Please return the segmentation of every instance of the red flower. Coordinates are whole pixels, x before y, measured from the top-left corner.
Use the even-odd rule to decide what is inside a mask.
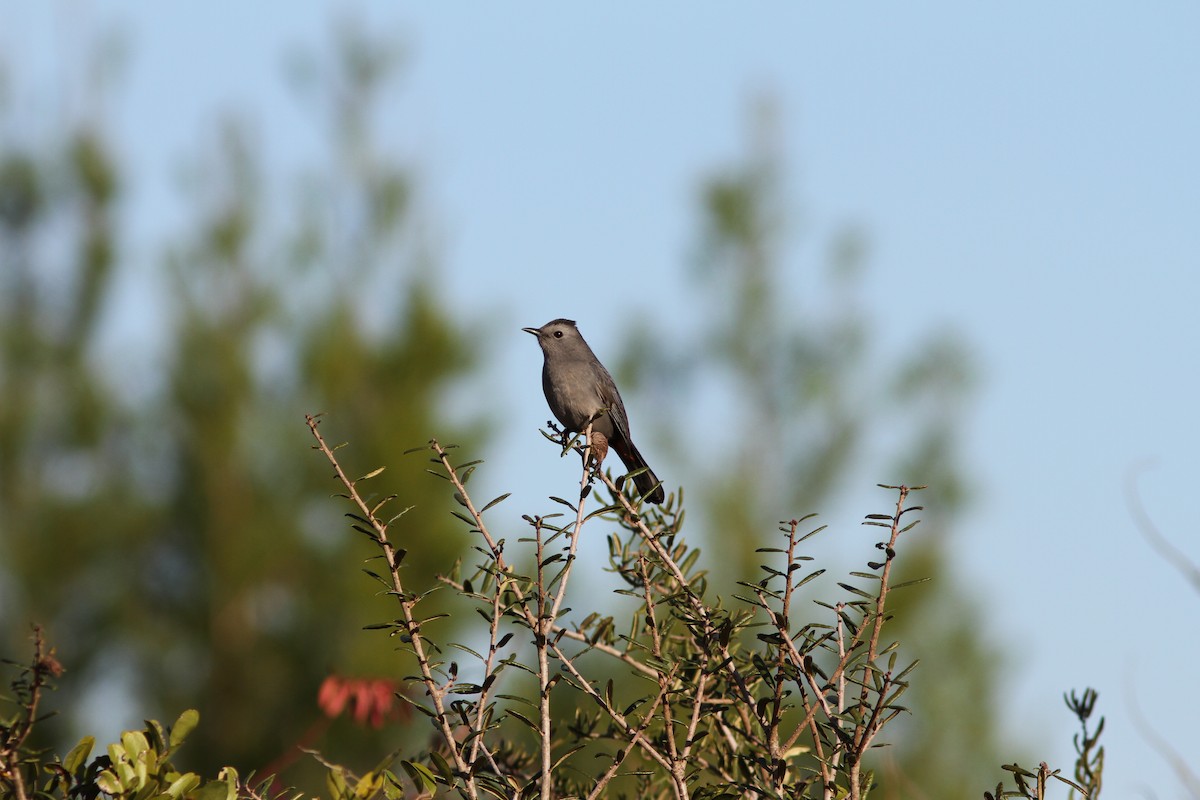
[[[318,693],[317,704],[328,718],[336,718],[351,704],[351,714],[356,724],[379,728],[387,720],[399,716],[395,695],[398,690],[397,682],[387,679],[344,678],[336,675],[330,675],[323,682]]]

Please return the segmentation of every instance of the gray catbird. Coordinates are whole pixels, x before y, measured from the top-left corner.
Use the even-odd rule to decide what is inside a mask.
[[[569,432],[581,432],[591,419],[593,434],[601,433],[629,471],[645,469],[633,478],[636,488],[650,503],[658,504],[664,501],[664,490],[631,439],[627,414],[613,378],[597,358],[579,332],[574,321],[560,318],[552,321],[539,328],[522,328],[526,332],[536,336],[544,355],[542,378],[544,392],[552,413]],[[601,461],[606,448],[594,442],[593,448]]]

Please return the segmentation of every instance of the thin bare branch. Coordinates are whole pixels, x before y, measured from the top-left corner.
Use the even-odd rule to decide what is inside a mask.
[[[434,707],[434,720],[441,736],[454,761],[454,765],[464,777],[467,793],[470,798],[479,797],[475,780],[463,757],[454,734],[454,728],[444,705],[444,690],[434,673],[414,611],[415,604],[406,593],[401,579],[400,560],[388,537],[387,525],[376,517],[356,488],[356,482],[350,479],[320,432],[318,417],[306,415],[307,425],[317,442],[316,446],[334,468],[336,477],[345,488],[352,503],[356,505],[374,532],[388,565],[393,588],[403,615],[405,633],[412,645],[424,685]],[[444,459],[444,450],[440,453]]]
[[[1138,531],[1163,560],[1181,574],[1194,590],[1200,593],[1200,564],[1195,563],[1160,532],[1146,511],[1137,486],[1137,475],[1145,469],[1145,465],[1129,471],[1125,484],[1126,500]]]

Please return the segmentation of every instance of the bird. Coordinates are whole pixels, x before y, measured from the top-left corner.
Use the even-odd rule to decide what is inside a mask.
[[[632,441],[626,410],[612,376],[599,360],[582,336],[573,320],[557,318],[538,328],[526,327],[521,330],[536,336],[544,356],[542,376],[543,391],[551,411],[569,433],[583,432],[590,420],[594,439],[591,443],[598,463],[602,462],[608,448],[612,447],[628,471],[643,470],[632,477],[638,492],[651,504],[661,504],[665,498],[664,488]]]

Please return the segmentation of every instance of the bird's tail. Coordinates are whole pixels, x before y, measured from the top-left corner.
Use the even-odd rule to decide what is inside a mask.
[[[620,447],[613,441],[613,446],[628,471],[643,470],[632,478],[639,495],[643,496],[651,504],[661,504],[665,499],[665,492],[659,480],[635,446],[630,442],[626,447],[624,441]]]

